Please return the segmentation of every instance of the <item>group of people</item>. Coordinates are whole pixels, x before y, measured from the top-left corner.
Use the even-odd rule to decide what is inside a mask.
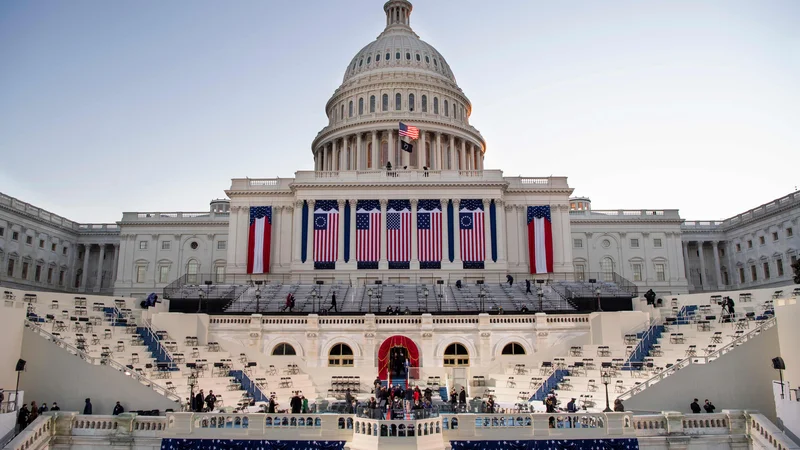
[[[205,395],[203,389],[200,389],[198,393],[191,399],[191,410],[194,412],[213,412],[217,399],[213,392],[213,390],[209,390],[209,394]]]
[[[42,414],[49,411],[60,411],[60,408],[56,402],[53,402],[52,406],[48,408],[46,401],[39,405],[33,400],[29,408],[27,403],[23,404],[18,411],[17,420],[18,429],[20,432]]]
[[[465,388],[462,386],[459,393],[456,390],[454,386],[450,393],[449,400],[454,410],[456,410],[456,407],[463,411],[466,407],[466,402],[467,396]]]
[[[701,409],[698,398],[694,398],[692,403],[690,405],[691,412],[695,414],[701,413],[702,410],[705,410],[706,413],[713,413],[716,408],[710,400],[706,399],[705,400],[704,404]]]
[[[410,363],[407,357],[405,357],[400,351],[396,351],[391,354],[391,359],[389,362],[391,372],[393,376],[400,377],[405,377],[408,373],[410,367]]]
[[[432,391],[428,386],[424,391],[417,387],[404,389],[401,385],[389,385],[389,387],[383,386],[380,379],[376,378],[374,385],[374,396],[365,404],[366,408],[370,411],[373,418],[383,418],[383,413],[388,410],[395,411],[404,411],[408,413],[421,410],[430,411],[432,408]],[[354,413],[355,409],[349,409],[351,405],[355,408],[355,400],[349,396],[349,391],[347,391],[345,399],[347,403],[349,412]]]

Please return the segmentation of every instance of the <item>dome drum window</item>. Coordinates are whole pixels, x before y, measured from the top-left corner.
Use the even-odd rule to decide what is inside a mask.
[[[359,67],[363,66],[363,61],[364,63],[363,57],[359,62]]]
[[[369,112],[371,113],[375,113],[376,103],[376,99],[374,95],[373,94],[370,98],[370,103]]]
[[[376,54],[375,58],[376,62],[379,62],[381,59],[381,54],[379,53],[377,54]]]
[[[433,102],[433,113],[435,114],[439,114],[439,103],[438,98],[434,97]]]
[[[389,52],[386,52],[385,56],[385,60],[388,61],[390,60],[391,56]]]
[[[382,101],[382,111],[386,112],[388,109],[389,101],[388,94],[383,94]]]
[[[396,52],[395,57],[396,60],[400,60],[401,58],[401,54],[398,50],[398,52]]]
[[[430,59],[426,54],[425,58],[425,62],[428,64],[430,64]]]
[[[426,95],[422,95],[421,100],[421,108],[423,113],[427,112],[427,97]]]
[[[400,93],[397,93],[395,97],[395,110],[401,110],[402,97]]]
[[[414,111],[415,107],[415,97],[413,93],[410,93],[408,97],[408,101],[409,111]]]
[[[406,52],[406,60],[411,60],[411,54],[410,52]]]
[[[419,54],[417,52],[416,57],[416,61],[419,62],[421,61],[421,58]]]
[[[358,116],[363,115],[364,111],[364,100],[363,98],[359,98],[358,109]]]
[[[371,56],[368,56],[367,61],[368,66],[371,62]]]

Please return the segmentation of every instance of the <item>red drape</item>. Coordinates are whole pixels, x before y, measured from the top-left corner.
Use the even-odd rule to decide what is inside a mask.
[[[386,380],[388,375],[391,349],[397,347],[401,347],[407,349],[409,362],[411,367],[419,367],[419,350],[413,340],[405,336],[399,335],[395,335],[385,340],[381,345],[378,352],[378,367],[379,373],[378,375],[381,380]]]

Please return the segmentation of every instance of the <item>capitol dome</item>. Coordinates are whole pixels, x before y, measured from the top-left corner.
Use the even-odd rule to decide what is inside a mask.
[[[486,147],[484,137],[468,123],[473,106],[457,84],[453,72],[443,56],[431,45],[420,39],[410,26],[411,3],[406,0],[390,0],[383,5],[386,19],[385,28],[375,40],[362,48],[348,64],[341,85],[326,104],[327,126],[322,129],[312,143],[316,171],[357,171],[383,168],[390,162],[394,168],[473,171],[483,169],[483,158]],[[399,136],[398,129],[400,122],[419,130],[419,137]],[[403,141],[412,146],[412,152],[402,151]]]

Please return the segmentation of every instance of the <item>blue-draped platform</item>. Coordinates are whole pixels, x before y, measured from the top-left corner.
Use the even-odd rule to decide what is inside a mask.
[[[241,440],[219,439],[162,439],[161,450],[226,450],[230,449],[255,450],[343,450],[346,441],[293,441],[283,440],[279,441],[273,440]]]
[[[498,441],[450,441],[452,450],[567,450],[639,450],[638,439],[579,439],[577,440],[520,440]]]

